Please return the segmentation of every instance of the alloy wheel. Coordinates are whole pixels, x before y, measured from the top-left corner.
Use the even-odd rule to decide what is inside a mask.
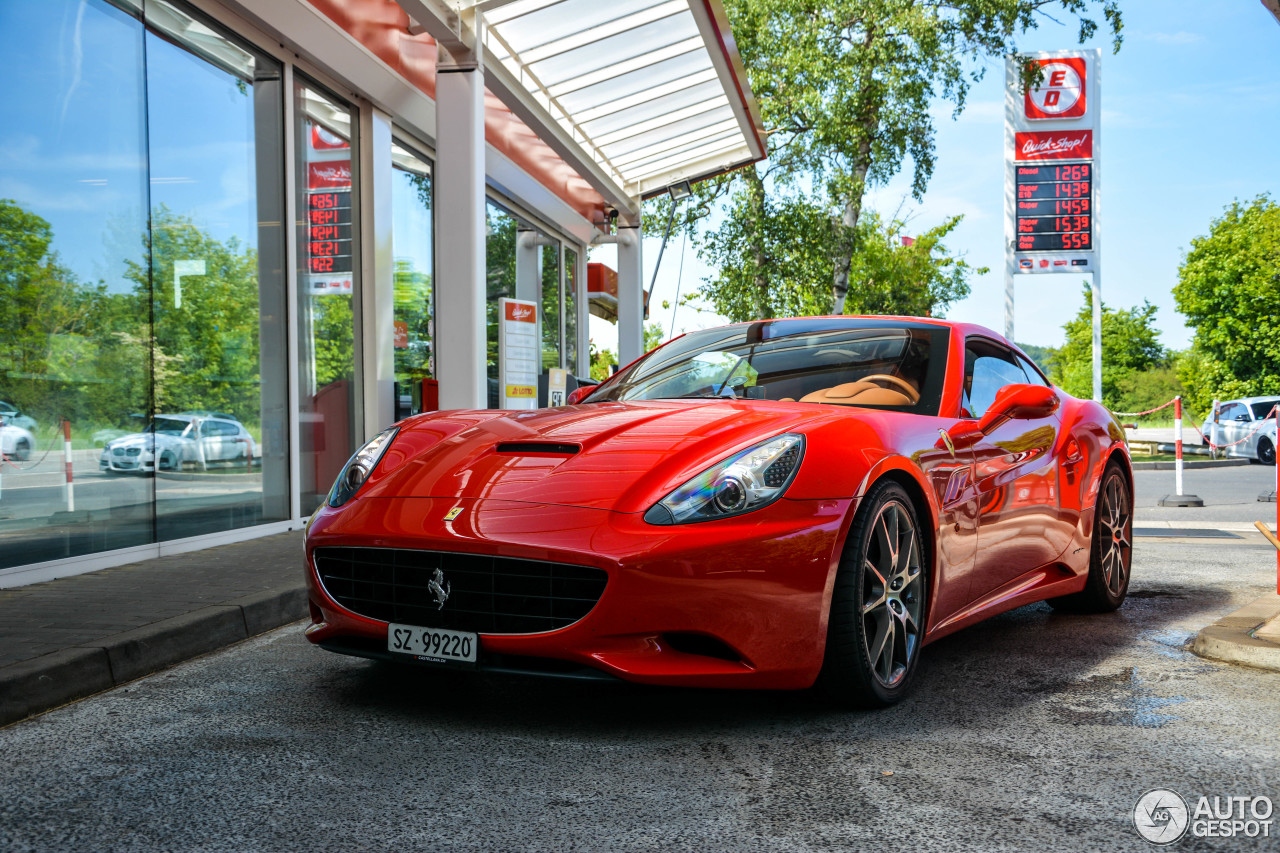
[[[893,499],[883,505],[872,523],[863,564],[861,617],[864,648],[872,671],[879,682],[886,687],[893,687],[902,681],[919,649],[922,632],[923,597],[920,579],[922,569],[919,538],[910,514],[901,503]]]
[[[1127,583],[1131,558],[1131,512],[1128,505],[1124,482],[1118,474],[1106,478],[1099,513],[1099,556],[1104,582],[1112,595],[1119,595]]]

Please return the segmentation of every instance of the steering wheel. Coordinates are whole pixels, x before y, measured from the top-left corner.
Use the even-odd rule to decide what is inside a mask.
[[[919,394],[915,388],[901,378],[884,374],[874,374],[862,377],[859,381],[865,381],[877,383],[885,383],[895,386],[910,399],[913,404],[919,401]]]

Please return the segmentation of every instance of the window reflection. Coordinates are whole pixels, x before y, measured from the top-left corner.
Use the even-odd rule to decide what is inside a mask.
[[[577,252],[566,247],[564,254],[564,364],[571,374],[578,374],[578,335],[577,312],[578,299],[577,284]]]
[[[6,69],[0,139],[0,290],[0,478],[0,569],[152,541],[152,481],[138,477],[117,481],[97,471],[101,443],[145,423],[151,394],[147,346],[149,338],[145,290],[140,297],[135,272],[145,269],[146,193],[146,144],[144,133],[143,25],[136,18],[100,0],[50,0],[42,3],[0,3],[0,50]],[[62,418],[67,418],[72,450],[69,459],[64,455]],[[65,486],[67,462],[71,462],[72,487]]]
[[[433,326],[434,311],[433,288],[432,172],[429,161],[406,146],[394,142],[392,148],[393,176],[392,186],[394,281],[394,354],[396,393],[396,419],[438,408],[434,376]]]
[[[560,247],[559,242],[490,201],[487,207],[487,266],[486,270],[488,407],[493,409],[501,406],[499,383],[499,299],[512,298],[534,303],[538,310],[539,335],[531,345],[530,361],[534,370],[540,369],[544,378],[548,369],[563,366],[564,312],[560,268]]]
[[[286,385],[282,340],[284,293],[281,171],[277,164],[282,130],[279,64],[239,46],[174,6],[153,0],[147,3],[147,93],[151,196],[150,265],[130,268],[140,293],[150,290],[155,417],[151,428],[114,444],[105,456],[108,471],[133,460],[156,469],[157,534],[162,541],[288,518],[288,475],[284,425]]]
[[[298,262],[299,372],[299,415],[301,431],[302,513],[309,514],[321,503],[341,468],[354,450],[356,427],[354,294],[356,289],[355,193],[354,152],[350,136],[355,117],[354,109],[299,76],[295,85],[295,103],[298,176],[299,256]]]

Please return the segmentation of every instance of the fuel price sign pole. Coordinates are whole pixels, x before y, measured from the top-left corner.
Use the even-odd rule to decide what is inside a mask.
[[[1005,193],[1006,203],[1006,255],[1005,336],[1013,341],[1015,282],[1021,274],[1090,274],[1093,298],[1093,398],[1101,401],[1101,290],[1098,221],[1098,201],[1100,148],[1099,49],[1076,51],[1043,52],[1006,57]],[[1039,85],[1024,92],[1021,83],[1021,61],[1037,62],[1044,76]]]

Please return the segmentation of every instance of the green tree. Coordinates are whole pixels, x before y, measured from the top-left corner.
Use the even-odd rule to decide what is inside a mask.
[[[1280,206],[1263,194],[1246,205],[1236,201],[1211,225],[1209,235],[1195,238],[1179,272],[1179,283],[1172,289],[1176,305],[1194,331],[1193,356],[1179,362],[1179,373],[1198,411],[1205,411],[1214,397],[1221,399],[1275,393],[1280,387]]]
[[[211,409],[230,412],[240,417],[256,418],[259,408],[259,330],[257,253],[234,238],[222,243],[195,226],[190,220],[162,205],[152,212],[152,227],[144,240],[151,262],[127,261],[127,277],[135,282],[135,292],[143,305],[149,295],[152,315],[154,359],[159,363],[180,358],[181,369],[164,382],[157,381],[153,394],[156,410]],[[203,275],[184,274],[178,287],[175,272],[178,261],[204,261]],[[340,341],[339,335],[323,340]]]
[[[66,381],[68,371],[82,371],[90,352],[81,336],[92,329],[94,306],[100,289],[82,286],[50,247],[54,236],[48,222],[12,200],[0,199],[0,303],[5,306],[0,315],[0,398],[34,414],[42,421],[72,414],[68,407],[73,401]]]
[[[859,253],[876,247],[861,240],[868,232],[859,226],[867,188],[888,182],[911,158],[913,195],[921,199],[935,164],[932,104],[940,100],[952,104],[956,115],[964,108],[969,87],[982,77],[989,61],[1017,51],[1017,37],[1058,13],[1076,18],[1081,43],[1099,30],[1092,10],[1100,8],[1119,49],[1122,24],[1117,0],[790,0],[729,0],[726,6],[737,43],[748,69],[768,136],[768,160],[699,187],[681,222],[693,231],[723,195],[731,199],[725,218],[708,242],[738,245],[739,266],[720,285],[748,291],[727,301],[755,307],[752,316],[764,317],[784,253],[772,252],[782,243],[807,260],[815,250],[826,259],[805,265],[816,272],[807,287],[827,289],[828,298],[787,296],[791,304],[824,304],[842,313],[849,287],[861,287]],[[795,189],[812,199],[804,209],[768,197]],[[651,207],[650,233],[664,224],[670,202],[659,201]],[[1026,63],[1023,83],[1033,82],[1039,67]]]
[[[1159,333],[1154,327],[1156,308],[1144,300],[1143,306],[1126,309],[1110,309],[1104,302],[1102,308],[1102,382],[1103,402],[1113,409],[1124,410],[1121,404],[1122,384],[1138,373],[1167,365],[1168,354],[1158,340]],[[1066,343],[1057,351],[1053,380],[1066,391],[1076,397],[1091,398],[1093,393],[1092,376],[1092,290],[1086,284],[1083,289],[1084,303],[1076,317],[1065,324]]]

